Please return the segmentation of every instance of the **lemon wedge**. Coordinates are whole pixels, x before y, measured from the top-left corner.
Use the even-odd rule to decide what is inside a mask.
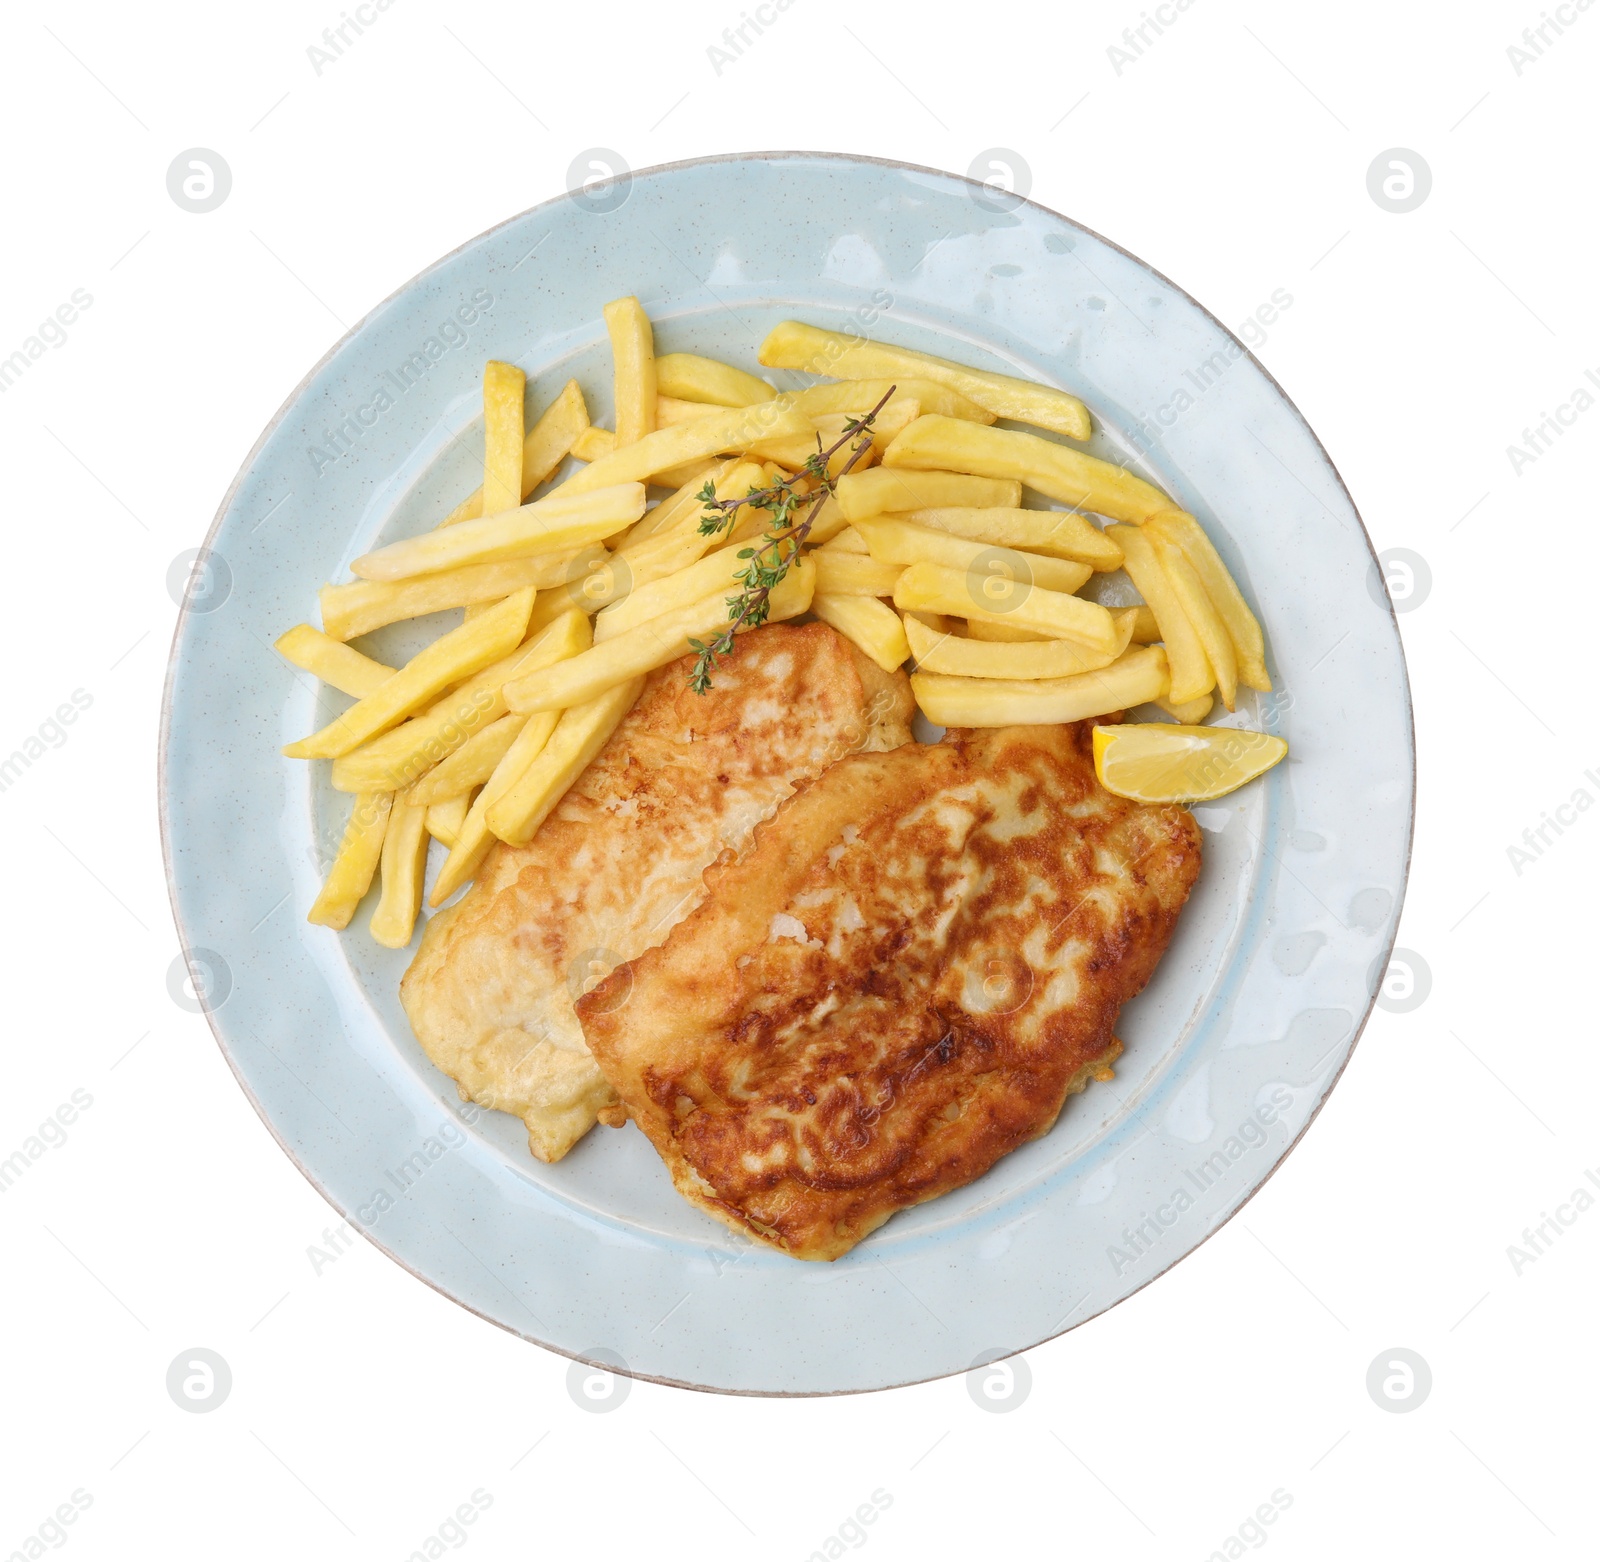
[[[1151,804],[1212,800],[1231,792],[1275,766],[1289,750],[1285,740],[1267,733],[1220,727],[1151,723],[1096,726],[1093,733],[1093,752],[1097,776],[1106,789],[1122,797]]]

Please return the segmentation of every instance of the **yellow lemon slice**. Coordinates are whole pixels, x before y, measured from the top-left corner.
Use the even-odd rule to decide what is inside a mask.
[[[1096,772],[1102,784],[1116,795],[1148,803],[1204,801],[1225,795],[1269,770],[1285,756],[1289,745],[1281,738],[1260,732],[1220,727],[1152,723],[1096,726],[1092,735]]]

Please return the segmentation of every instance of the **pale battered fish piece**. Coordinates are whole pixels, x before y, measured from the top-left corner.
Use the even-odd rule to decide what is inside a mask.
[[[709,896],[663,943],[617,971],[577,1005],[593,1053],[686,1198],[718,1219],[799,1259],[834,1259],[902,1209],[966,1184],[1054,1124],[1067,1096],[1102,1076],[1122,1048],[1112,1032],[1121,1007],[1149,981],[1200,867],[1200,833],[1186,810],[1124,801],[1099,786],[1086,723],[950,733],[943,743],[845,759],[786,802],[741,859],[708,873]]]
[[[533,1155],[546,1162],[558,1161],[604,1113],[623,1121],[614,1093],[589,1054],[572,1002],[616,966],[658,943],[704,898],[704,871],[723,855],[745,852],[756,828],[801,784],[852,751],[890,749],[908,741],[912,702],[905,674],[883,672],[831,628],[816,622],[805,626],[771,625],[739,636],[704,697],[687,689],[690,655],[652,673],[632,711],[525,847],[495,846],[465,897],[432,917],[400,989],[405,1009],[427,1056],[456,1081],[462,1097],[524,1118]]]

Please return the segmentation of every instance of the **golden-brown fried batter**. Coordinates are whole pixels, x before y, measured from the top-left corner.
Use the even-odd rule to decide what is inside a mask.
[[[703,898],[703,871],[723,854],[744,852],[756,826],[801,784],[847,753],[907,742],[912,705],[905,675],[884,673],[827,625],[807,626],[772,625],[741,635],[704,697],[686,688],[691,656],[653,672],[635,706],[528,845],[495,847],[466,896],[431,919],[400,992],[414,1031],[431,1059],[456,1080],[463,1096],[524,1118],[535,1157],[557,1161],[616,1100],[588,1052],[572,1001],[615,965],[659,942]]]
[[[740,860],[711,869],[706,900],[664,942],[616,971],[576,1007],[591,1049],[628,1111],[662,1154],[681,1193],[717,1218],[798,1258],[834,1259],[900,1210],[970,1182],[1011,1150],[1049,1130],[1066,1100],[1121,1051],[1112,1031],[1120,1008],[1149,980],[1200,867],[1199,830],[1184,809],[1137,804],[1105,792],[1094,775],[1088,724],[950,733],[943,744],[847,757],[787,801]]]

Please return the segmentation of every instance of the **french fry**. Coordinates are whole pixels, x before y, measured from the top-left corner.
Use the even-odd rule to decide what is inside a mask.
[[[472,789],[487,782],[525,723],[526,718],[508,713],[489,723],[418,780],[405,795],[406,802],[430,807],[471,793]]]
[[[619,606],[633,593],[677,575],[703,559],[711,548],[747,543],[751,536],[764,531],[768,513],[751,507],[740,511],[732,528],[716,534],[702,534],[698,527],[703,510],[697,507],[672,528],[642,542],[636,549],[616,555],[614,589],[603,597],[592,593],[585,604],[603,608]],[[760,468],[749,463],[715,486],[721,498],[743,497],[759,479]],[[634,622],[633,612],[626,616]]]
[[[568,600],[563,611],[504,658],[459,686],[421,715],[334,762],[331,782],[337,790],[409,789],[508,711],[502,689],[507,682],[579,653],[591,644],[590,621]]]
[[[573,597],[572,581],[567,580],[561,585],[536,592],[534,606],[524,638],[525,642],[530,641],[537,632],[546,627],[562,614],[578,606]],[[494,605],[491,601],[469,605],[465,610],[465,619],[469,620]],[[581,568],[591,549],[581,551],[569,569],[574,570]],[[597,556],[606,553],[603,545],[595,544],[591,551]]]
[[[1033,631],[1020,629],[1006,623],[988,621],[970,617],[966,622],[968,638],[979,641],[1009,644],[1035,642],[1052,638]]]
[[[350,568],[357,577],[370,580],[393,581],[474,565],[541,554],[570,552],[624,530],[642,516],[646,501],[645,487],[638,482],[626,482],[574,494],[569,484],[545,498],[508,511],[407,538],[355,559]]]
[[[925,410],[915,398],[897,396],[883,407],[870,427],[873,455],[880,461],[883,453],[894,440],[921,417]],[[845,433],[849,423],[860,414],[848,412],[828,412],[815,415],[815,422],[829,444]],[[853,449],[854,440],[845,449]],[[863,470],[859,464],[855,471]]]
[[[872,410],[893,386],[895,393],[884,410],[906,401],[916,401],[924,413],[934,412],[985,424],[993,423],[996,415],[936,381],[908,377],[898,379],[844,380],[837,383],[816,385],[800,391],[785,393],[780,399],[815,418],[825,414],[845,413],[858,415]]]
[[[381,853],[381,895],[368,926],[375,943],[398,950],[409,945],[421,905],[428,838],[425,826],[426,810],[395,800]]]
[[[790,472],[799,472],[819,450],[832,447],[845,433],[853,414],[826,412],[812,418],[813,432],[806,436],[762,441],[751,447],[750,453],[775,462]],[[870,428],[871,448],[855,466],[857,473],[879,456],[898,434],[921,415],[921,404],[911,399],[896,399],[885,406]],[[854,439],[835,450],[828,463],[830,477],[839,474],[852,458]]]
[[[1210,714],[1215,702],[1209,693],[1182,704],[1175,704],[1166,698],[1159,698],[1154,702],[1180,725],[1198,725]]]
[[[580,440],[573,453],[585,461],[592,461],[613,454],[616,448],[614,435],[610,431],[591,427]],[[648,478],[650,486],[676,488],[688,483],[704,471],[706,463],[701,459],[694,459],[664,469]],[[673,423],[688,421],[684,417],[667,419],[658,417],[658,428],[664,428]],[[708,411],[721,410],[709,406]]]
[[[338,930],[346,927],[367,891],[378,866],[394,798],[390,792],[369,792],[356,795],[342,843],[306,920]]]
[[[1019,507],[1021,500],[1021,483],[1013,479],[994,479],[964,473],[882,467],[861,473],[853,472],[840,479],[835,490],[838,504],[848,522],[886,512],[912,511],[932,507]]]
[[[559,720],[560,711],[550,711],[521,716],[522,727],[485,783],[481,795],[481,806],[474,811],[481,816],[513,786],[544,747]]]
[[[873,558],[887,564],[906,566],[924,560],[965,571],[1002,565],[1012,578],[1026,578],[1037,586],[1068,594],[1077,592],[1093,573],[1089,564],[1001,547],[914,524],[901,517],[885,515],[863,520],[856,525]]]
[[[463,885],[476,876],[486,855],[495,842],[495,838],[481,819],[475,820],[470,809],[428,896],[429,907],[437,908]]]
[[[1216,687],[1228,711],[1235,710],[1238,676],[1236,654],[1226,626],[1207,594],[1199,576],[1179,545],[1164,531],[1157,529],[1143,532],[1152,544],[1169,584],[1200,640],[1215,675]]]
[[[522,712],[570,708],[593,700],[609,688],[673,661],[689,652],[688,638],[709,635],[728,625],[728,590],[722,590],[691,604],[668,611],[631,628],[577,656],[506,685],[503,693],[510,710]],[[768,599],[769,622],[794,617],[810,608],[817,573],[813,555],[797,559]]]
[[[1260,625],[1206,533],[1192,515],[1178,510],[1168,510],[1150,518],[1179,545],[1199,576],[1208,597],[1225,623],[1234,646],[1241,683],[1260,692],[1270,692],[1272,685],[1264,664],[1264,643]]]
[[[525,499],[554,473],[566,456],[573,451],[575,441],[590,425],[581,389],[575,380],[570,379],[523,440],[521,499]],[[478,518],[485,514],[481,486],[449,514],[440,525],[447,526]]]
[[[487,817],[492,831],[513,846],[526,843],[576,779],[596,755],[634,703],[643,687],[643,678],[636,677],[610,688],[580,706],[564,709],[547,743],[517,781],[490,806]]]
[[[617,450],[631,446],[656,429],[657,378],[651,322],[637,298],[631,296],[609,302],[602,308],[612,348],[614,371],[615,441]]]
[[[1113,653],[1092,652],[1068,640],[1042,640],[1024,644],[991,643],[933,631],[907,614],[904,631],[920,673],[1013,680],[1059,679],[1093,671],[1110,665],[1126,651],[1133,624],[1133,610],[1123,609],[1112,612],[1117,625],[1118,645]]]
[[[900,609],[922,609],[997,622],[1059,638],[1071,639],[1100,652],[1111,652],[1117,644],[1117,630],[1109,612],[1100,605],[1072,595],[1018,583],[1003,593],[996,590],[1000,577],[972,573],[922,561],[908,567],[901,576],[893,598]]]
[[[939,635],[962,635],[965,621],[948,615],[924,610],[907,610],[902,617],[915,620]]]
[[[880,461],[883,453],[903,431],[919,420],[926,410],[915,397],[897,396],[884,406],[870,427],[873,452]],[[860,414],[845,412],[818,414],[816,420],[821,428],[836,424],[835,439],[844,433],[849,421]]]
[[[602,609],[619,605],[635,592],[674,576],[699,562],[718,539],[685,532],[674,536],[664,536],[653,546],[641,548],[637,554],[616,556],[624,578],[615,592],[596,605]],[[722,541],[728,540],[725,532]]]
[[[517,366],[491,359],[485,365],[483,380],[485,431],[484,479],[480,499],[485,514],[496,514],[521,505],[523,476],[525,374]]]
[[[717,545],[741,540],[765,528],[766,512],[747,507],[739,512],[731,530],[707,534],[699,529],[706,509],[698,495],[709,480],[718,499],[742,498],[765,482],[761,465],[735,458],[705,471],[657,508],[673,507],[674,513],[655,532],[639,537],[639,531],[650,518],[648,514],[619,546],[614,564],[613,589],[603,595],[589,592],[584,605],[602,609],[646,585],[689,567]]]
[[[850,640],[883,669],[892,672],[903,664],[909,654],[906,630],[899,615],[876,597],[859,595],[824,595],[820,591],[812,598],[811,609],[816,616]]]
[[[1132,638],[1135,643],[1142,644],[1154,643],[1161,639],[1160,629],[1154,611],[1146,604],[1141,603],[1136,606],[1136,618]]]
[[[532,610],[534,591],[526,588],[494,606],[478,618],[442,636],[367,695],[318,732],[283,749],[285,756],[297,758],[339,758],[416,711],[453,683],[464,680],[510,652],[522,638]]]
[[[396,670],[365,656],[341,642],[343,637],[329,634],[302,623],[286,632],[275,643],[275,649],[287,660],[344,693],[360,698],[372,693]]]
[[[833,442],[827,434],[819,436],[815,433],[805,437],[795,437],[780,441],[764,441],[750,451],[779,465],[786,476],[800,473],[812,457]],[[849,446],[843,446],[828,457],[827,468],[830,478],[837,478],[851,458],[853,452]],[[857,463],[854,470],[858,471],[873,464],[877,458],[877,449],[870,447]]]
[[[1169,661],[1171,698],[1174,704],[1183,704],[1211,691],[1217,679],[1202,641],[1161,565],[1152,538],[1133,526],[1114,526],[1108,531],[1125,551],[1124,567],[1133,583],[1153,611]]]
[[[602,548],[585,560],[583,569],[570,580],[567,588],[574,603],[585,613],[592,613],[627,594],[631,588],[632,578],[631,568]]]
[[[359,580],[345,584],[324,586],[318,596],[326,633],[336,642],[356,638],[384,625],[459,606],[485,606],[528,586],[544,589],[568,583],[605,555],[604,547],[596,542],[583,549],[475,565],[394,581]]]
[[[948,727],[968,727],[1068,723],[1104,715],[1163,697],[1167,687],[1166,656],[1160,646],[1132,649],[1105,668],[1059,679],[1023,680],[991,679],[916,673],[910,680],[915,699],[929,722]]]
[[[471,800],[469,793],[463,793],[425,807],[425,826],[428,834],[449,849],[454,847],[462,824],[469,809]]]
[[[649,480],[651,486],[675,489],[692,479],[704,466],[703,459],[692,459],[653,474]]]
[[[614,550],[620,554],[630,554],[651,541],[673,531],[699,509],[699,493],[708,481],[714,483],[727,471],[731,471],[738,458],[731,458],[724,461],[702,461],[697,472],[688,482],[682,483],[667,497],[640,516],[614,544]]]
[[[629,554],[659,534],[670,531],[693,516],[697,518],[700,510],[699,493],[707,479],[716,485],[742,464],[738,457],[720,461],[699,463],[695,476],[678,486],[670,496],[646,512],[614,547],[619,554]],[[753,463],[748,463],[753,473],[760,469]]]
[[[549,711],[520,716],[521,728],[483,787],[481,814],[486,814],[489,807],[510,790],[545,746],[560,717],[560,711]]]
[[[817,592],[832,596],[848,596],[879,597],[892,596],[904,565],[880,561],[873,557],[827,549],[813,554],[817,572]]]
[[[487,822],[488,809],[518,781],[548,741],[560,718],[560,712],[550,711],[527,717],[515,740],[473,802],[457,833],[457,838],[436,879],[430,898],[430,905],[438,906],[476,873],[496,839]]]
[[[770,402],[754,406],[720,409],[708,416],[648,434],[631,445],[615,447],[567,480],[557,492],[565,495],[587,493],[599,488],[664,476],[668,469],[723,453],[744,451],[764,440],[779,440],[794,436],[813,437],[812,422],[799,412]]]
[[[677,398],[658,394],[656,404],[656,427],[662,428],[689,421],[715,413],[717,405]]]
[[[762,365],[794,369],[837,378],[866,379],[906,375],[934,380],[1001,417],[1052,430],[1081,441],[1091,437],[1090,417],[1082,401],[1062,390],[1006,375],[979,370],[916,351],[787,321],[773,328],[757,353]]]
[[[1033,434],[984,426],[931,414],[921,418],[904,431],[883,454],[883,465],[893,468],[959,470],[996,478],[1015,478],[1039,492],[1073,507],[1085,508],[1117,520],[1140,522],[1150,515],[1172,507],[1170,499],[1148,483],[1123,468]]]
[[[826,543],[843,531],[850,523],[836,497],[830,494],[823,502],[813,520],[807,541],[814,545]],[[853,472],[840,482],[848,481],[858,474]],[[802,510],[802,516],[809,511],[809,504]]]
[[[755,404],[774,399],[777,393],[763,381],[720,361],[688,353],[662,354],[656,361],[658,392],[675,398],[729,407]]]
[[[574,441],[571,453],[580,460],[591,463],[616,452],[615,435],[610,431],[591,424],[580,432]]]
[[[535,603],[524,639],[524,649],[531,650],[535,635],[562,619],[576,608],[581,613],[584,609],[574,600],[570,582],[562,586],[539,592],[536,596]],[[584,641],[580,649],[586,647],[588,642]],[[579,633],[578,629],[574,627],[572,633]]]
[[[658,508],[671,511],[650,533],[640,536],[637,526],[617,549],[636,570],[648,560],[676,558],[685,545],[692,550],[683,556],[683,563],[690,563],[702,553],[731,537],[727,530],[704,535],[699,528],[708,511],[701,495],[708,481],[719,500],[744,499],[752,491],[768,485],[763,464],[736,457],[716,465],[696,484],[686,483]]]
[[[876,406],[889,382],[848,382],[812,387],[809,391],[784,393],[773,404],[800,410],[815,421],[827,416],[841,418],[870,411]],[[722,410],[719,405],[657,395],[656,418],[658,428],[694,421]],[[931,386],[941,403],[937,410],[944,411],[950,405],[971,407],[960,398],[938,386]],[[891,400],[886,406],[902,406],[915,399],[924,412],[929,409],[908,393]],[[857,383],[883,387],[870,396],[859,394]],[[983,409],[972,408],[976,421],[994,421]],[[898,425],[908,424],[915,416],[901,414],[895,421]],[[812,393],[821,391],[842,393],[826,398],[814,397]]]
[[[601,645],[627,630],[670,612],[697,604],[720,590],[725,596],[736,592],[748,562],[737,557],[748,544],[734,542],[677,571],[640,586],[599,613],[594,621],[594,642]]]
[[[865,555],[870,551],[864,539],[854,526],[847,526],[822,545],[831,550]]]
[[[1094,524],[1075,512],[1048,511],[999,507],[942,507],[920,509],[896,515],[895,519],[993,544],[1085,563],[1098,572],[1107,572],[1121,567],[1122,550]]]

